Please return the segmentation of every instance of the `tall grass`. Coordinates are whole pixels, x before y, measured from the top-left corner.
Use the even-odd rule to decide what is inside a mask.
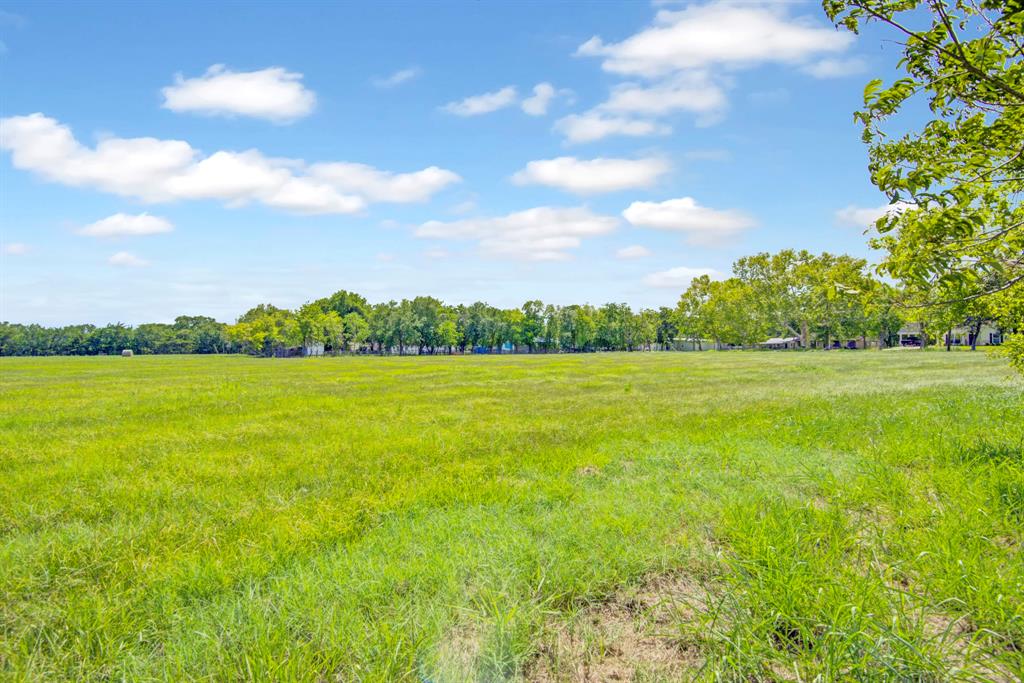
[[[1024,385],[986,354],[894,353],[804,353],[606,354],[587,356],[260,360],[237,357],[180,357],[0,359],[0,672],[14,679],[469,680],[507,680],[535,676],[540,642],[587,607],[652,575],[688,571],[706,587],[708,599],[670,626],[680,642],[696,643],[702,659],[694,678],[1013,678],[1024,673],[1024,563],[1020,555],[1024,498]]]

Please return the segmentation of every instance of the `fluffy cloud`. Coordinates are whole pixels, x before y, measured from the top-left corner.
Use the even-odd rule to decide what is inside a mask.
[[[110,256],[107,262],[111,265],[122,267],[141,267],[148,266],[149,262],[129,252],[121,251]]]
[[[635,259],[644,258],[652,255],[651,250],[641,245],[631,245],[629,246],[618,249],[615,254],[618,259]]]
[[[526,113],[533,116],[540,116],[546,114],[550,103],[553,100],[557,93],[556,89],[549,83],[544,82],[536,85],[533,90],[534,95],[522,101],[521,106],[522,110]]]
[[[0,119],[0,147],[12,151],[12,163],[16,168],[33,171],[47,180],[73,186],[91,186],[104,191],[151,201],[169,198],[162,186],[165,180],[192,164],[197,152],[186,142],[148,138],[108,138],[100,140],[94,149],[86,148],[76,141],[69,128],[39,113]]]
[[[808,17],[790,17],[785,3],[754,2],[746,3],[718,0],[676,11],[659,10],[652,25],[618,43],[606,43],[597,35],[579,46],[576,55],[601,58],[604,71],[646,80],[640,83],[630,82],[614,86],[607,100],[584,114],[561,120],[559,128],[570,142],[585,142],[613,135],[649,135],[665,131],[653,119],[681,111],[697,114],[697,125],[710,125],[719,121],[727,105],[726,88],[732,83],[730,72],[767,63],[793,64],[816,76],[825,78],[853,68],[856,61],[827,58],[843,51],[855,40],[852,36]]]
[[[670,170],[670,165],[665,160],[657,158],[637,159],[598,158],[590,160],[581,160],[574,157],[559,157],[554,159],[532,161],[523,169],[512,176],[512,181],[518,185],[537,184],[553,187],[579,194],[589,194],[650,187],[662,176]]]
[[[27,254],[30,249],[29,245],[19,242],[11,242],[3,245],[2,252],[7,255],[22,255]]]
[[[859,207],[855,205],[850,205],[836,212],[836,221],[841,225],[860,228],[871,228],[877,220],[890,213],[898,213],[910,208],[911,204],[903,202],[897,202],[893,204],[876,207]]]
[[[684,73],[665,81],[649,86],[633,83],[622,84],[614,87],[608,100],[600,106],[601,110],[622,114],[634,114],[650,116],[662,116],[680,110],[703,114],[709,114],[724,108],[726,104],[726,97],[722,88],[711,80],[707,73],[702,71]]]
[[[515,86],[507,86],[496,91],[469,97],[462,100],[448,103],[442,109],[456,115],[466,117],[489,113],[515,104],[519,98]]]
[[[90,224],[79,230],[79,234],[94,237],[115,237],[148,235],[170,232],[174,229],[172,223],[166,219],[144,213],[137,215],[118,213]]]
[[[555,130],[563,134],[567,143],[576,144],[596,141],[614,135],[637,137],[668,134],[672,131],[669,126],[654,121],[621,116],[609,116],[598,111],[592,110],[583,114],[576,114],[564,117],[556,122]]]
[[[619,221],[613,217],[595,214],[585,207],[562,208],[554,207],[537,207],[500,217],[461,220],[449,222],[431,221],[420,225],[415,232],[417,237],[454,240],[467,240],[476,242],[483,254],[494,257],[537,261],[564,260],[569,257],[568,250],[578,248],[582,243],[583,238],[607,234],[615,230]]]
[[[684,290],[689,286],[692,280],[703,275],[707,275],[714,279],[722,275],[713,269],[678,267],[666,270],[649,274],[644,279],[644,283],[651,287]]]
[[[315,164],[309,167],[309,175],[323,180],[341,191],[354,193],[376,202],[391,202],[400,203],[425,201],[442,189],[461,180],[458,175],[450,171],[434,166],[412,173],[393,173],[379,170],[365,164],[336,162]]]
[[[727,104],[725,92],[705,71],[682,72],[671,78],[649,85],[641,83],[623,83],[612,88],[609,98],[605,102],[583,114],[566,116],[556,123],[556,130],[564,134],[568,143],[589,142],[613,135],[640,136],[670,133],[670,127],[653,120],[678,111],[685,111],[699,115],[698,124],[716,123]]]
[[[560,97],[564,99],[572,100],[574,96],[573,91],[566,89],[558,90],[551,83],[543,82],[536,85],[533,89],[533,95],[522,100],[520,106],[524,113],[533,116],[541,116],[547,114],[549,106],[553,100]]]
[[[47,180],[76,187],[87,187],[148,202],[204,199],[221,201],[232,207],[254,202],[302,214],[355,213],[365,208],[367,201],[407,202],[421,200],[460,178],[456,174],[433,166],[414,173],[394,174],[360,164],[324,163],[307,166],[303,161],[266,157],[256,149],[242,152],[218,151],[205,157],[184,141],[149,138],[104,138],[92,149],[78,142],[68,127],[51,118],[38,114],[0,119],[0,148],[10,150],[14,167],[35,173]]]
[[[573,93],[569,90],[558,90],[551,83],[543,82],[534,86],[532,95],[521,100],[515,86],[508,86],[496,91],[469,97],[459,101],[450,102],[442,107],[445,111],[463,117],[474,116],[488,113],[512,106],[518,103],[523,112],[532,116],[541,116],[546,114],[551,103],[558,97],[572,98]]]
[[[733,210],[717,210],[701,206],[692,198],[686,197],[659,202],[633,202],[622,214],[631,225],[684,233],[690,244],[710,246],[721,243],[756,224],[753,218],[741,212]]]
[[[423,71],[418,67],[412,67],[399,70],[386,77],[373,79],[373,83],[376,87],[386,89],[398,86],[412,80],[420,75]]]
[[[857,58],[840,59],[836,58],[826,58],[803,67],[803,71],[819,79],[843,77],[862,73],[866,70],[867,66],[863,59]]]
[[[176,112],[193,112],[211,115],[231,116],[235,115],[262,118],[277,122],[291,121],[310,114],[316,105],[316,95],[302,85],[302,74],[290,72],[280,67],[275,67],[249,72],[234,72],[221,65],[213,65],[202,76],[186,79],[179,73],[175,78],[175,84],[162,89],[164,100],[163,107]]]
[[[853,41],[853,36],[808,18],[787,17],[785,4],[743,4],[728,2],[712,2],[704,5],[694,5],[680,11],[658,11],[653,25],[618,43],[605,43],[596,35],[578,48],[577,55],[603,58],[602,67],[612,73],[650,77],[660,77],[680,71],[719,66],[738,68],[769,62],[799,64],[818,54],[843,52]]]

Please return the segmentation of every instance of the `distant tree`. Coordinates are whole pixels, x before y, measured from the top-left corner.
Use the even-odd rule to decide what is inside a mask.
[[[185,332],[188,339],[190,348],[187,352],[203,354],[214,353],[221,353],[225,348],[226,342],[225,325],[210,317],[202,316],[180,316],[175,318],[174,329]]]
[[[368,318],[371,308],[364,297],[358,294],[343,290],[339,290],[328,297],[316,300],[314,303],[325,311],[333,311],[343,319],[351,313],[356,313],[365,319]]]
[[[775,254],[761,253],[739,259],[733,266],[733,271],[737,278],[744,282],[750,293],[750,314],[757,317],[764,327],[780,335],[801,337],[804,346],[810,346],[812,310],[814,300],[813,287],[819,279],[820,266],[813,255],[806,251],[783,250]]]
[[[96,330],[90,335],[89,343],[94,353],[110,355],[120,354],[122,350],[132,348],[133,337],[131,329],[122,323],[114,323]]]
[[[526,346],[532,354],[539,341],[545,337],[546,315],[546,308],[540,300],[532,300],[524,303],[521,310],[523,317],[518,330],[520,343]],[[548,346],[542,340],[541,345]]]
[[[596,344],[601,348],[609,350],[626,349],[632,313],[627,304],[608,303],[599,308],[595,317],[596,331],[595,329]]]
[[[338,348],[342,351],[347,351],[354,347],[357,348],[369,337],[370,327],[365,317],[357,312],[353,311],[346,315],[342,319],[342,333],[340,343]]]
[[[878,281],[873,281],[863,297],[866,320],[866,333],[877,338],[879,348],[893,345],[900,329],[905,323],[904,319],[907,309],[898,304],[899,294],[895,287]]]
[[[255,355],[272,356],[293,341],[295,327],[294,314],[287,310],[278,308],[269,304],[260,304],[240,316],[236,324],[227,328],[227,336],[243,352]]]
[[[669,350],[680,333],[678,317],[677,311],[668,307],[660,307],[657,313],[658,318],[656,336],[656,340],[663,350]]]
[[[645,309],[634,315],[632,340],[634,344],[645,350],[651,350],[652,345],[656,343],[659,337],[660,316],[658,312],[650,309]]]
[[[421,353],[428,348],[432,354],[441,344],[438,328],[443,318],[444,308],[442,302],[435,298],[426,296],[414,298],[409,304],[410,313],[415,319],[418,341]]]
[[[422,342],[421,331],[421,322],[412,303],[404,299],[395,310],[391,318],[392,332],[392,338],[397,346],[400,355],[404,354],[406,348],[410,346],[417,346]]]
[[[459,344],[460,336],[455,314],[452,312],[446,311],[437,327],[437,338],[440,346],[444,347],[450,355],[453,349]]]

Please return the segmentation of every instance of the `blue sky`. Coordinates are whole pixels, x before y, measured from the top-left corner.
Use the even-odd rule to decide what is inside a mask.
[[[694,273],[724,274],[738,256],[791,247],[871,256],[862,231],[886,200],[867,181],[866,152],[852,119],[867,80],[892,77],[899,50],[870,29],[858,38],[830,27],[818,3],[411,2],[306,4],[8,3],[0,5],[0,167],[1,319],[44,324],[167,321],[179,314],[207,314],[228,322],[261,301],[292,307],[344,287],[375,301],[431,294],[453,303],[481,300],[507,307],[535,298],[554,303],[624,301],[636,306],[672,305]]]

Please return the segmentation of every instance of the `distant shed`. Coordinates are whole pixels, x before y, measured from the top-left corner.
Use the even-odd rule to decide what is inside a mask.
[[[763,348],[774,350],[798,349],[802,346],[800,337],[788,337],[784,338],[771,338],[758,344]]]

